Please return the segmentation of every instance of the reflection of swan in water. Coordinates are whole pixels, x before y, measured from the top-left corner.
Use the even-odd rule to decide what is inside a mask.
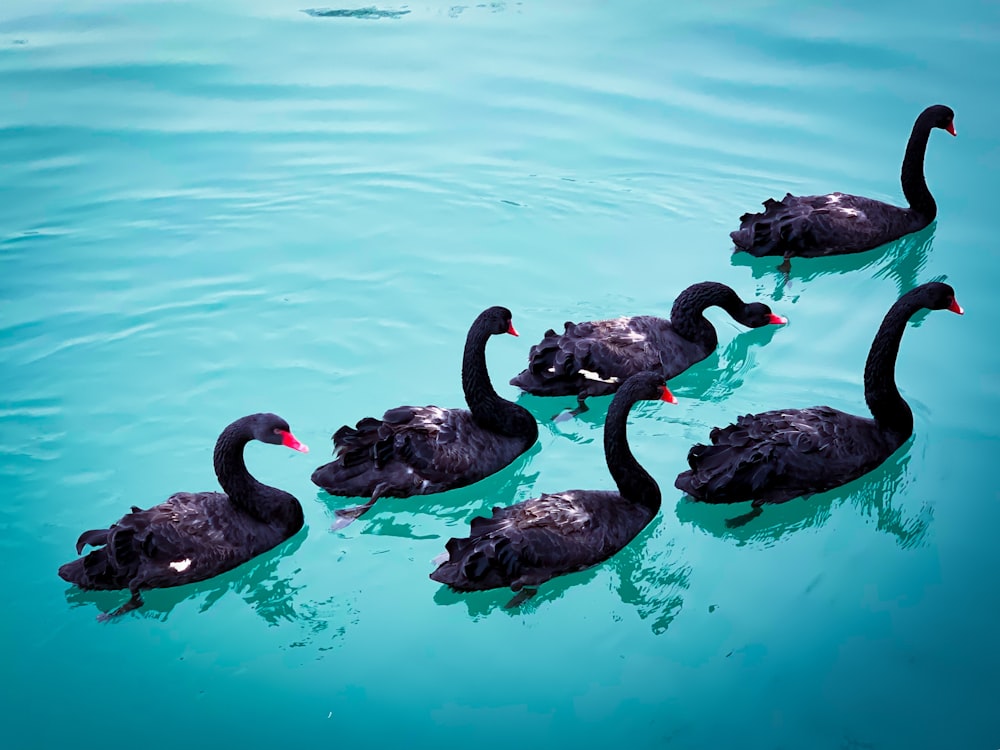
[[[820,527],[830,519],[833,507],[849,503],[874,522],[877,530],[892,534],[903,549],[919,546],[927,533],[933,514],[932,506],[925,503],[915,514],[908,514],[893,505],[893,498],[909,484],[910,445],[904,445],[902,449],[876,469],[856,480],[833,490],[804,499],[800,498],[779,505],[769,506],[768,511],[744,523],[732,518],[733,506],[706,504],[684,499],[679,502],[676,509],[678,519],[714,536],[744,545],[750,544],[770,546],[788,534],[811,527]]]
[[[165,623],[176,607],[190,600],[201,599],[196,611],[181,607],[178,617],[199,617],[206,613],[229,592],[239,595],[268,626],[293,627],[296,635],[287,648],[302,648],[325,634],[333,641],[345,635],[347,626],[358,621],[354,603],[342,597],[331,597],[322,601],[304,599],[305,584],[296,584],[295,579],[298,572],[293,566],[286,575],[277,568],[287,558],[293,558],[308,534],[301,533],[229,573],[182,587],[151,590],[144,595],[145,605],[133,613],[134,617],[153,618]],[[120,598],[120,591],[86,591],[73,586],[65,591],[66,598],[71,607],[99,607],[104,611]],[[329,646],[318,649],[323,652]]]
[[[369,20],[392,19],[398,19],[412,12],[407,9],[395,10],[381,9],[374,6],[368,7],[343,9],[321,8],[307,9],[300,11],[310,16],[320,18],[345,18]]]
[[[932,222],[928,227],[887,244],[881,253],[877,250],[863,253],[799,260],[787,277],[781,269],[775,267],[771,257],[756,258],[745,253],[734,253],[731,258],[732,265],[749,267],[754,278],[762,280],[773,276],[777,282],[770,298],[779,301],[784,297],[786,281],[790,287],[793,280],[809,281],[821,275],[853,273],[873,269],[872,278],[889,278],[896,283],[898,296],[917,286],[920,273],[926,265],[933,242],[936,222]],[[762,296],[768,293],[760,284],[755,294]]]
[[[757,365],[756,349],[767,344],[779,329],[775,325],[751,330],[734,337],[721,351],[717,351],[703,362],[677,377],[670,384],[673,391],[680,398],[686,397],[718,402],[730,397],[740,388],[748,375]]]
[[[510,592],[503,589],[466,593],[456,593],[443,586],[434,594],[434,601],[441,605],[465,604],[472,620],[480,620],[496,610],[512,617],[529,615],[543,608],[550,602],[560,599],[570,588],[587,585],[605,571],[612,571],[616,580],[613,585],[622,602],[633,607],[641,619],[650,621],[651,628],[656,635],[665,632],[683,606],[682,592],[689,587],[691,567],[672,559],[673,545],[668,523],[660,513],[629,545],[600,566],[552,579],[531,598],[515,608],[505,608]]]

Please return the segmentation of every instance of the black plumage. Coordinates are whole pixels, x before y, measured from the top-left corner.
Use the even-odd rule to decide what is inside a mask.
[[[953,110],[943,105],[934,105],[924,110],[915,121],[905,152],[901,173],[902,189],[909,207],[903,208],[872,199],[837,192],[828,195],[798,196],[787,194],[780,202],[770,199],[764,202],[765,212],[742,215],[740,228],[730,234],[737,250],[756,256],[813,257],[862,252],[879,246],[926,227],[936,218],[937,206],[926,184],[923,167],[930,130],[940,127],[955,135]]]
[[[515,591],[526,591],[556,576],[589,568],[609,558],[628,544],[652,519],[660,508],[661,496],[657,484],[635,459],[627,443],[626,422],[630,409],[640,399],[676,400],[656,373],[639,373],[626,381],[612,400],[605,423],[604,444],[608,468],[618,487],[618,492],[603,490],[573,490],[540,496],[505,508],[495,507],[490,518],[478,517],[471,520],[469,537],[449,539],[442,563],[429,577],[460,592],[509,587]]]
[[[343,426],[334,433],[335,460],[316,469],[311,480],[332,495],[370,497],[370,501],[357,507],[338,510],[337,528],[344,526],[368,510],[379,497],[405,497],[435,493],[471,484],[502,469],[533,445],[538,435],[537,422],[526,409],[500,397],[492,387],[486,365],[485,348],[490,336],[505,333],[516,334],[509,309],[492,306],[478,316],[471,327],[466,340],[462,369],[462,385],[469,409],[446,409],[435,406],[401,406],[386,411],[381,419],[363,418],[355,427]]]
[[[963,311],[955,299],[953,288],[946,284],[932,281],[905,293],[887,313],[872,343],[864,372],[865,398],[873,418],[851,415],[824,405],[805,409],[784,409],[740,416],[735,424],[711,430],[710,445],[696,444],[688,453],[689,470],[679,474],[674,485],[696,500],[711,503],[733,503],[752,500],[754,508],[832,489],[858,478],[881,464],[909,438],[913,429],[912,413],[896,388],[894,370],[900,342],[908,320],[921,309]]]
[[[729,286],[714,282],[702,282],[688,287],[677,298],[672,306],[670,320],[646,315],[578,323],[566,322],[563,334],[548,329],[542,341],[530,348],[527,368],[509,382],[534,395],[543,396],[578,395],[579,404],[574,414],[587,410],[584,401],[587,397],[611,394],[629,377],[639,372],[654,372],[667,381],[710,355],[719,344],[715,327],[704,316],[704,311],[710,306],[719,306],[741,324],[752,328],[788,322],[762,303],[745,303]]]
[[[176,493],[160,504],[146,510],[136,507],[108,528],[86,531],[77,539],[77,555],[88,545],[97,547],[86,555],[59,567],[59,577],[84,589],[99,590],[130,589],[132,598],[110,616],[118,615],[142,605],[141,590],[171,587],[208,579],[236,567],[293,536],[303,527],[303,512],[298,500],[287,492],[262,484],[249,474],[242,457],[245,444],[253,439],[305,452],[309,450],[292,435],[286,421],[274,414],[262,413],[243,417],[224,428],[213,451],[215,472],[224,492]]]

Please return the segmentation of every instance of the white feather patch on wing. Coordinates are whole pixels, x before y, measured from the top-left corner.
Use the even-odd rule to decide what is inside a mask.
[[[602,378],[598,373],[584,369],[580,369],[578,373],[587,379],[608,383],[611,384],[620,382],[618,377],[614,376],[607,378]]]
[[[192,563],[191,559],[185,559],[169,563],[169,567],[177,572],[182,572],[188,569]]]

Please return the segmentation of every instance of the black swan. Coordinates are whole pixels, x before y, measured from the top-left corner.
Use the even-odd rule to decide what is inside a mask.
[[[567,414],[573,417],[587,410],[586,397],[612,394],[630,375],[645,371],[657,373],[664,380],[669,380],[705,358],[718,346],[717,332],[703,314],[708,307],[719,306],[740,323],[751,328],[772,324],[786,324],[787,319],[772,313],[764,303],[745,303],[729,286],[714,282],[702,282],[688,287],[675,299],[669,320],[651,316],[638,316],[579,323],[566,322],[562,335],[548,329],[542,341],[530,349],[528,367],[509,382],[534,396],[578,395],[578,407]]]
[[[737,251],[745,251],[756,257],[784,256],[780,268],[787,274],[791,256],[812,257],[856,253],[877,247],[928,226],[936,218],[937,207],[925,181],[923,164],[930,131],[938,127],[956,136],[953,111],[945,105],[934,105],[924,110],[915,121],[905,152],[901,173],[902,190],[910,207],[903,208],[868,198],[840,193],[803,197],[787,194],[781,202],[770,199],[764,202],[765,212],[756,214],[743,214],[739,230],[730,233]]]
[[[98,548],[58,569],[59,577],[84,589],[99,590],[130,589],[131,599],[109,615],[103,613],[98,619],[105,620],[142,606],[142,589],[173,587],[211,578],[246,562],[296,534],[304,524],[303,511],[295,496],[261,483],[248,473],[243,456],[244,446],[253,439],[307,453],[309,449],[293,436],[286,421],[274,414],[260,413],[238,419],[222,431],[214,449],[214,468],[223,492],[175,493],[164,502],[146,510],[133,505],[130,512],[106,529],[86,530],[75,544],[78,555],[87,544]]]
[[[338,519],[333,528],[342,528],[364,513],[381,497],[403,497],[436,493],[472,484],[504,468],[533,445],[538,437],[537,422],[525,408],[499,397],[491,384],[486,364],[485,347],[491,335],[507,333],[517,336],[509,309],[494,306],[481,313],[470,327],[465,346],[462,368],[462,385],[469,409],[446,409],[435,406],[401,406],[386,411],[381,419],[363,418],[354,428],[344,425],[333,436],[335,460],[316,469],[311,480],[330,494],[351,497],[371,497],[364,505],[336,510]]]
[[[653,518],[660,508],[661,494],[657,484],[635,459],[627,443],[626,424],[630,408],[641,399],[677,402],[658,373],[643,372],[632,376],[621,386],[610,405],[605,422],[604,443],[607,466],[620,491],[596,490],[570,490],[554,494],[546,494],[505,508],[493,507],[492,518],[478,517],[472,519],[469,538],[450,538],[443,554],[435,561],[441,564],[429,577],[458,591],[473,591],[509,587],[517,593],[506,607],[516,606],[537,592],[536,586],[556,576],[589,568],[607,559],[625,547]]]
[[[888,311],[872,344],[864,371],[865,399],[873,418],[857,416],[824,406],[801,409],[783,409],[739,417],[736,423],[710,432],[711,445],[695,444],[688,453],[689,470],[679,474],[674,485],[696,500],[711,503],[734,503],[752,500],[753,511],[735,520],[744,523],[760,513],[763,503],[779,503],[842,486],[879,466],[912,435],[913,415],[896,388],[894,370],[900,342],[908,320],[921,309],[948,310],[963,315],[951,285],[933,281],[905,293]]]

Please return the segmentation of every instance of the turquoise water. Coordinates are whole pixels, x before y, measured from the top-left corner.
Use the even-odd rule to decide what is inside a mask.
[[[409,747],[604,747],[621,741],[638,748],[1000,748],[998,647],[1000,493],[990,475],[1000,439],[1000,359],[996,347],[994,218],[1000,160],[1000,7],[979,2],[846,3],[836,10],[767,2],[689,4],[524,2],[304,8],[297,2],[162,2],[6,0],[0,12],[0,522],[7,606],[0,742],[14,748],[85,746],[99,741],[155,748],[300,744]],[[611,487],[600,447],[607,398],[569,424],[546,420],[573,399],[520,399],[541,421],[540,444],[506,470],[475,486],[431,497],[384,501],[352,527],[330,533],[334,510],[354,501],[327,497],[308,481],[337,426],[403,403],[461,406],[460,354],[468,324],[488,304],[509,306],[522,338],[493,338],[487,360],[501,394],[545,329],[572,320],[666,312],[679,290],[704,279],[723,281],[791,318],[783,329],[743,331],[718,310],[719,352],[671,383],[680,404],[641,403],[629,422],[633,449],[664,489],[663,512],[624,552],[595,569],[553,581],[519,611],[504,610],[509,591],[455,596],[428,579],[432,560],[474,515],[551,490]],[[900,292],[935,278],[952,283],[967,315],[928,314],[904,335],[897,379],[915,414],[915,436],[878,471],[837,491],[775,507],[739,530],[723,521],[746,509],[695,506],[671,486],[691,443],[743,412],[820,403],[861,412],[863,361],[881,317]],[[236,417],[261,410],[279,412],[313,451],[306,456],[254,443],[246,452],[252,472],[302,500],[307,528],[287,543],[230,574],[189,587],[149,592],[144,608],[106,625],[94,616],[125,601],[120,593],[78,593],[55,575],[80,533],[181,490],[214,490],[211,454],[219,430]],[[959,138],[933,132],[925,169],[940,210],[936,225],[885,250],[843,259],[793,261],[791,285],[782,289],[774,260],[731,258],[728,232],[766,197],[843,190],[899,203],[899,161],[915,114],[938,101],[954,107]]]

